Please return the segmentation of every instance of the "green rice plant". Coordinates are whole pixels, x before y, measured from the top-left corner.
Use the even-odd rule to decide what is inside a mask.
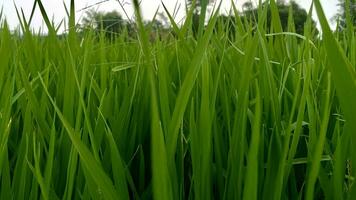
[[[355,31],[348,16],[347,28],[339,32],[331,31],[319,1],[315,0],[309,11],[303,35],[296,33],[294,18],[290,7],[287,30],[283,31],[276,1],[272,0],[267,4],[260,3],[255,23],[241,16],[237,6],[232,3],[232,17],[225,20],[219,16],[220,3],[209,13],[202,8],[206,21],[201,20],[198,32],[193,32],[192,23],[196,0],[188,10],[185,22],[177,23],[164,4],[162,4],[172,26],[168,30],[158,30],[156,38],[152,38],[152,26],[146,26],[141,14],[139,1],[133,0],[136,19],[133,32],[123,31],[114,38],[107,38],[104,30],[80,30],[76,24],[75,0],[64,6],[68,16],[67,33],[58,37],[59,26],[52,23],[41,0],[35,0],[30,17],[26,17],[21,9],[16,9],[20,25],[18,30],[10,30],[0,11],[0,199],[305,199],[353,199],[356,195],[354,184],[356,159],[354,151],[355,134],[356,69]],[[31,29],[32,16],[37,8],[43,16],[48,34],[37,33]],[[317,38],[312,28],[313,6],[318,15],[322,33]],[[267,12],[272,12],[271,27],[267,26]],[[160,31],[167,35],[160,38]]]

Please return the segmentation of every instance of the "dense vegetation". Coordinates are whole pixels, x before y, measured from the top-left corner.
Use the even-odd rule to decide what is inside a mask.
[[[341,31],[346,28],[347,24],[347,21],[350,21],[355,27],[356,23],[356,0],[337,0],[339,1],[338,5],[339,7],[338,12],[335,17],[336,20],[338,24],[338,29]]]
[[[30,30],[30,21],[18,11],[22,34],[11,32],[4,21],[0,27],[0,199],[214,199],[352,199],[356,197],[356,188],[354,183],[356,156],[355,150],[356,138],[356,50],[355,29],[350,18],[346,18],[344,29],[337,32],[331,31],[318,0],[313,0],[322,29],[322,36],[315,37],[310,9],[302,34],[297,34],[293,16],[293,5],[290,9],[286,29],[283,29],[276,2],[272,0],[258,8],[255,22],[240,16],[235,6],[231,8],[235,18],[226,21],[215,12],[204,27],[202,19],[196,34],[193,29],[194,5],[188,10],[187,18],[182,25],[176,24],[168,12],[172,29],[164,36],[151,38],[152,34],[161,34],[143,23],[137,0],[133,1],[136,11],[135,37],[124,30],[113,39],[102,29],[76,29],[74,0],[68,8],[69,27],[67,36],[57,37],[58,28],[51,23],[40,0],[36,0],[34,8],[40,10],[48,28],[48,36],[39,35]],[[230,31],[231,23],[234,29],[232,37]]]

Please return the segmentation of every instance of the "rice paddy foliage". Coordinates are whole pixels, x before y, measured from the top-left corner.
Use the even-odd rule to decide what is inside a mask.
[[[40,10],[48,29],[48,35],[44,36],[30,29],[31,19],[18,10],[18,17],[21,22],[21,29],[13,33],[3,19],[0,28],[0,199],[214,199],[355,199],[356,189],[354,182],[356,157],[355,149],[356,139],[356,49],[355,30],[349,17],[346,30],[332,33],[319,0],[314,0],[315,11],[320,21],[322,35],[316,39],[312,27],[312,6],[309,12],[303,35],[297,34],[291,9],[288,21],[288,30],[283,32],[276,2],[271,0],[268,6],[258,8],[257,24],[241,18],[235,5],[232,6],[234,35],[230,35],[231,21],[220,21],[217,12],[210,14],[207,25],[196,36],[191,28],[194,6],[188,10],[187,19],[178,26],[171,14],[167,12],[172,25],[171,33],[163,38],[150,39],[152,32],[143,22],[138,1],[132,1],[136,11],[136,37],[132,37],[126,32],[122,32],[113,40],[107,38],[103,29],[99,35],[93,30],[77,33],[75,21],[75,5],[74,0],[66,8],[68,16],[68,34],[64,37],[57,37],[58,26],[52,24],[40,0],[36,0],[33,7]],[[271,13],[271,23],[267,21],[268,8]]]

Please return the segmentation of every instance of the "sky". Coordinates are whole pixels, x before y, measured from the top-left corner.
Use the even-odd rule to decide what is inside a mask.
[[[100,11],[108,11],[117,10],[125,17],[133,18],[134,14],[132,6],[131,0],[75,0],[76,6],[76,18],[77,22],[80,22],[82,17],[85,15],[86,7],[91,6],[90,8],[96,9]],[[175,14],[175,20],[178,22],[184,18],[185,10],[185,0],[141,0],[141,8],[144,18],[151,19],[156,11],[158,9],[163,12],[162,1],[170,12]],[[8,23],[12,29],[17,28],[19,23],[16,12],[15,4],[18,10],[23,9],[26,17],[29,18],[34,0],[0,0],[0,9],[2,8]],[[69,8],[70,0],[41,0],[44,6],[48,15],[55,23],[59,24],[66,16],[64,2]],[[330,19],[337,13],[337,0],[321,0],[327,18]],[[41,30],[46,32],[43,20],[38,8],[37,8],[31,25],[34,30]],[[309,10],[312,0],[296,0],[297,3],[307,10]],[[231,0],[222,0],[222,11],[228,11],[231,7]],[[248,0],[234,0],[235,4],[239,7]],[[120,1],[125,11],[124,13],[118,1]],[[315,12],[314,11],[314,18],[317,22]],[[330,20],[332,26],[336,25]],[[94,4],[104,1],[104,2],[96,5]],[[254,2],[258,2],[258,0],[251,0]],[[60,30],[64,30],[63,26]],[[125,12],[127,13],[127,17],[126,16]]]

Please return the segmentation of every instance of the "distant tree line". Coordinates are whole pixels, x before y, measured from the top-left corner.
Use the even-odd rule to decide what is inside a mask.
[[[306,10],[299,6],[295,1],[291,1],[288,4],[281,0],[276,2],[279,13],[281,24],[284,31],[288,31],[288,21],[290,9],[292,12],[294,26],[293,28],[296,33],[303,35],[304,33],[304,27],[306,22],[308,18],[308,14]],[[253,28],[257,25],[258,17],[258,8],[253,5],[251,1],[250,1],[243,4],[242,8],[242,12],[239,13],[240,20],[247,25],[252,25]],[[218,21],[222,22],[225,26],[221,26],[216,28],[224,28],[224,31],[228,33],[231,38],[235,35],[236,16],[232,16],[220,15]],[[272,16],[270,8],[269,1],[267,0],[262,5],[263,7],[267,7],[267,16],[265,29],[268,33],[271,29]],[[196,35],[199,28],[200,22],[200,14],[198,11],[202,9],[198,8],[196,12],[194,12],[192,25],[193,24],[192,30]],[[314,36],[318,36],[319,32],[316,26],[316,22],[312,19],[312,29]],[[210,1],[209,0],[210,4],[214,1]],[[189,0],[190,2],[193,0]]]
[[[304,9],[298,4],[294,1],[292,0],[288,4],[283,1],[277,1],[277,5],[279,13],[281,24],[284,31],[287,31],[288,27],[288,20],[290,8],[292,10],[292,14],[295,27],[295,32],[299,34],[303,34],[304,32],[304,26],[307,20],[308,16],[308,14],[305,9]],[[252,5],[246,5],[246,4],[242,7],[244,7],[244,11],[243,12],[245,17],[249,18],[256,23],[254,20],[254,16],[258,18],[258,9],[253,7]],[[267,26],[269,30],[271,26],[272,16],[271,11],[272,10],[268,9],[267,16]],[[313,19],[312,23],[312,27],[316,34],[318,33],[316,26],[316,23]],[[263,3],[267,6],[268,3]]]
[[[339,5],[339,9],[338,12],[335,17],[336,20],[338,25],[338,30],[342,30],[346,28],[347,24],[347,15],[348,13],[350,17],[350,21],[353,26],[356,26],[356,0],[347,0],[349,1],[343,0],[339,0],[338,7]]]
[[[135,37],[135,24],[123,19],[123,18],[117,11],[107,12],[98,12],[94,10],[88,10],[85,17],[84,17],[80,26],[83,29],[91,29],[98,33],[102,30],[108,38],[115,38],[117,34],[124,32],[131,36]],[[290,8],[292,9],[295,28],[295,32],[302,35],[304,31],[304,25],[309,14],[294,1],[292,1],[288,4],[283,1],[277,1],[277,5],[282,27],[285,32],[288,28],[288,19]],[[216,0],[196,0],[194,10],[192,25],[192,29],[195,35],[199,31],[199,26],[204,25],[204,21],[207,17],[201,13],[206,13],[214,2]],[[253,25],[257,24],[258,14],[258,8],[254,7],[251,2],[248,2],[243,5],[243,10],[240,14],[240,19]],[[162,21],[156,19],[153,21],[148,21],[145,23],[147,27],[154,31],[161,31],[165,32],[170,31],[168,27],[164,26]],[[235,16],[228,16],[220,15],[218,21],[228,24],[229,34],[233,34],[234,30]],[[269,8],[267,15],[266,30],[270,30],[271,24],[271,12]],[[312,25],[316,34],[318,33],[315,22],[313,20]],[[193,6],[193,0],[187,0],[188,6]],[[262,6],[269,6],[269,1],[265,1]]]
[[[92,10],[87,11],[81,23],[78,28],[82,30],[80,31],[93,30],[97,34],[104,34],[108,38],[115,39],[119,34],[126,33],[131,37],[135,37],[136,35],[135,23],[129,20],[125,20],[121,15],[121,14],[116,11],[107,12],[97,11],[92,9]],[[156,31],[160,30],[161,31],[165,29],[163,23],[159,20],[156,19],[152,21],[145,21],[145,25],[151,29],[151,30]]]

